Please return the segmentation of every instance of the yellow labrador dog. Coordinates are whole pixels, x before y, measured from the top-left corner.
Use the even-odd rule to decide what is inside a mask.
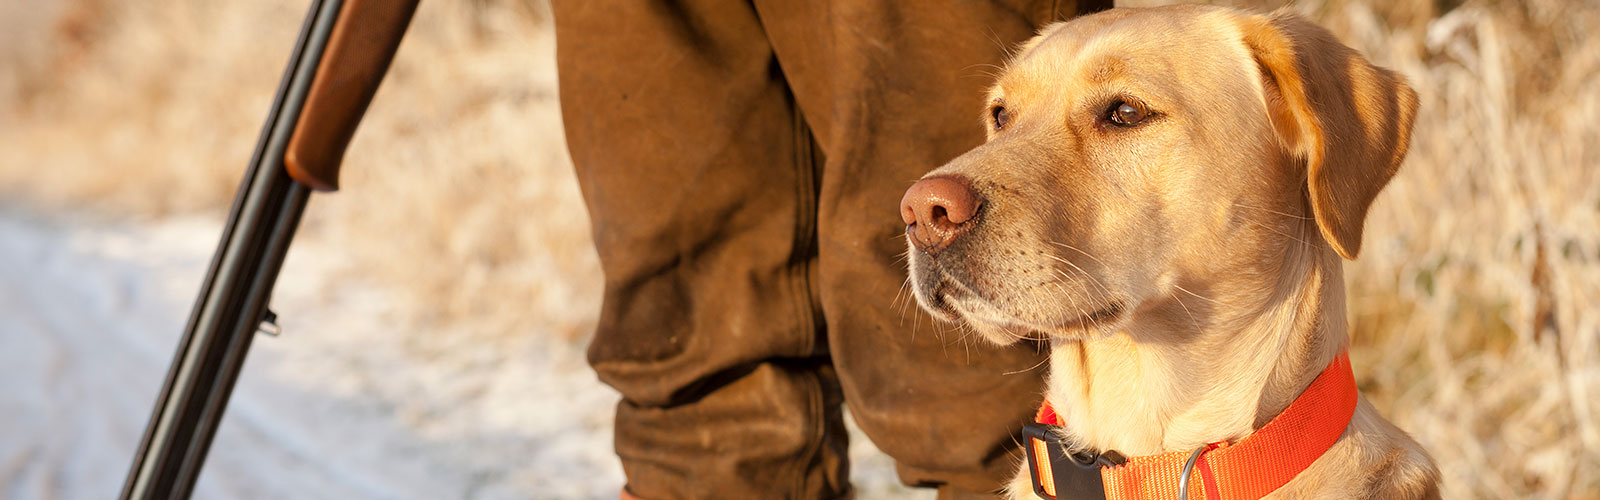
[[[1438,473],[1424,449],[1358,397],[1343,354],[1348,334],[1341,258],[1357,257],[1367,208],[1396,171],[1406,152],[1418,98],[1398,74],[1374,66],[1322,28],[1292,14],[1265,15],[1218,7],[1184,5],[1149,9],[1116,9],[1048,27],[1020,48],[991,89],[984,119],[989,141],[930,173],[908,191],[903,201],[914,293],[922,308],[1004,345],[1024,339],[1047,340],[1051,348],[1046,399],[1059,426],[1049,429],[1052,444],[1091,461],[1108,498],[1177,498],[1170,477],[1112,486],[1118,468],[1160,459],[1193,498],[1437,498]],[[1041,478],[1045,448],[1030,448],[1030,457],[1008,492],[1014,498],[1056,495],[1061,465]],[[1255,450],[1222,460],[1229,448]]]

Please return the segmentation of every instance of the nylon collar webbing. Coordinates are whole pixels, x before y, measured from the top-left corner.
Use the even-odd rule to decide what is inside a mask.
[[[1113,451],[1090,457],[1070,454],[1053,428],[1063,424],[1048,400],[1043,403],[1034,423],[1025,427],[1027,457],[1035,493],[1048,500],[1096,499],[1199,500],[1256,500],[1282,487],[1322,456],[1344,433],[1355,411],[1358,393],[1347,353],[1344,349],[1282,413],[1237,443],[1218,442],[1206,445],[1202,451],[1189,450],[1125,459]],[[1189,499],[1178,499],[1179,483],[1187,461],[1194,452],[1200,454],[1189,475]]]

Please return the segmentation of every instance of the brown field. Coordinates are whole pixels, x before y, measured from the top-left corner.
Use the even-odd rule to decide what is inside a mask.
[[[1317,19],[1376,62],[1405,74],[1423,100],[1409,159],[1370,215],[1362,258],[1347,266],[1356,366],[1362,389],[1377,407],[1431,450],[1445,476],[1445,498],[1600,498],[1600,315],[1591,310],[1600,302],[1600,50],[1600,4],[1594,1],[1312,0],[1287,7]],[[349,153],[342,193],[314,198],[302,235],[344,247],[362,263],[344,272],[408,292],[414,322],[468,324],[486,343],[509,331],[552,331],[580,342],[598,310],[599,274],[557,115],[552,36],[545,6],[536,0],[425,1],[398,59]],[[141,218],[227,207],[301,18],[303,1],[104,0],[0,1],[0,201]],[[1276,8],[1277,1],[1230,2]]]

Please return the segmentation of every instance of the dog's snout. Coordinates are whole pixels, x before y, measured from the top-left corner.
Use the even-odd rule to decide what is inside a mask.
[[[981,199],[964,178],[949,176],[938,176],[920,180],[907,190],[901,201],[902,220],[908,225],[907,232],[912,242],[923,251],[936,252],[948,246],[970,226],[982,203]]]

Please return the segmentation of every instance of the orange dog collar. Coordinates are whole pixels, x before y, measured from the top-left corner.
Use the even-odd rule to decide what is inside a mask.
[[[1125,459],[1113,450],[1095,455],[1069,452],[1053,428],[1063,424],[1047,399],[1042,405],[1034,423],[1024,427],[1027,456],[1035,493],[1048,500],[1104,499],[1109,500],[1252,500],[1261,498],[1283,486],[1321,457],[1344,433],[1355,411],[1358,393],[1346,350],[1341,352],[1281,414],[1236,443],[1216,442],[1194,450]],[[1179,497],[1180,486],[1188,490],[1188,499]]]

